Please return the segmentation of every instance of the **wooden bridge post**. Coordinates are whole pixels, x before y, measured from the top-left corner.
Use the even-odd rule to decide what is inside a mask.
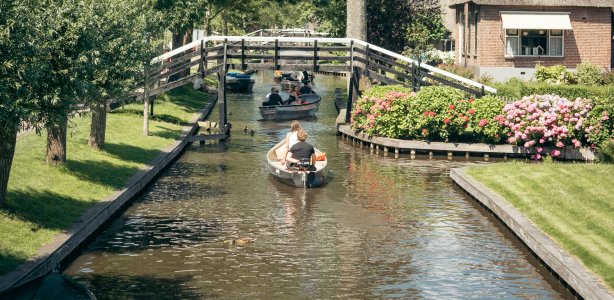
[[[353,70],[354,64],[354,42],[352,39],[350,42],[350,70]]]
[[[245,60],[245,39],[242,39],[241,44],[241,67],[242,71],[245,71],[246,67]]]
[[[316,72],[318,71],[318,43],[317,39],[315,40],[314,41],[314,46],[313,63],[313,71]]]
[[[345,122],[350,124],[351,118],[351,113],[353,104],[359,96],[359,92],[360,72],[358,67],[354,67],[356,68],[352,69],[350,80],[350,84],[347,103],[346,107],[346,111]]]
[[[218,81],[219,79],[218,88],[218,94],[219,116],[219,125],[222,130],[226,127],[227,123],[227,112],[226,89],[226,84],[227,62],[227,39],[225,39],[224,42],[223,52],[224,50],[222,65],[220,69],[218,69]]]
[[[280,68],[278,60],[279,58],[279,43],[278,39],[275,39],[274,59],[274,66],[275,70],[279,70]]]

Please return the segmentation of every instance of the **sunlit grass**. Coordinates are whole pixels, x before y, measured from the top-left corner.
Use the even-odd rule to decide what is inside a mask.
[[[158,155],[162,149],[168,146],[180,136],[181,128],[180,124],[187,122],[198,110],[206,107],[206,95],[185,86],[158,98],[155,105],[154,120],[150,124],[150,136],[146,137],[142,135],[142,104],[132,104],[108,114],[105,151],[92,151],[87,144],[89,135],[90,117],[79,117],[72,119],[73,124],[68,135],[67,154],[67,163],[59,168],[48,165],[44,162],[46,142],[46,132],[39,135],[32,133],[27,134],[18,140],[15,156],[11,172],[6,205],[0,211],[0,274],[11,271],[20,263],[33,256],[39,248],[51,241],[55,235],[69,228],[92,205],[108,197],[116,190],[124,186],[128,179]]]
[[[552,163],[535,164],[515,163],[502,163],[481,167],[473,167],[468,170],[468,174],[499,194],[525,215],[539,228],[550,236],[566,250],[579,258],[583,264],[603,278],[610,287],[614,288],[614,164],[574,164]]]

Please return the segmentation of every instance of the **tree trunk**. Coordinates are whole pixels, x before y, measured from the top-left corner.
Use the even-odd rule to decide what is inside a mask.
[[[222,33],[224,36],[228,36],[228,24],[226,16],[223,12],[221,15],[222,23]]]
[[[50,164],[57,165],[65,163],[66,159],[66,148],[67,128],[68,120],[67,116],[62,116],[55,120],[50,121],[46,124],[46,128],[48,132],[47,137],[46,162]]]
[[[173,32],[172,35],[172,50],[176,49],[182,46],[183,46],[183,38],[184,38],[182,33]],[[179,72],[170,76],[168,80],[171,82],[175,81],[181,78],[182,74],[183,73]],[[172,57],[172,60],[174,60],[181,56],[181,54],[179,54]]]
[[[8,183],[10,172],[15,150],[16,140],[17,135],[18,131],[18,126],[10,126],[6,127],[3,127],[9,129],[0,131],[0,207],[4,204],[8,188]]]
[[[346,35],[349,38],[355,38],[360,40],[367,41],[367,19],[366,0],[347,0],[347,4]]]
[[[92,106],[92,113],[91,128],[89,140],[89,146],[94,149],[99,150],[104,149],[105,143],[106,125],[107,111],[105,103],[94,103]]]
[[[191,42],[193,29],[191,28],[189,28],[183,35],[183,44],[181,45],[186,45]],[[181,72],[181,78],[189,76],[191,72],[190,68],[187,68]],[[189,50],[185,52],[188,53],[189,51]]]

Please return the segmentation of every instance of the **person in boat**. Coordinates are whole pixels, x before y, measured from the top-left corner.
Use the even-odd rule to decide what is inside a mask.
[[[300,94],[300,90],[297,84],[291,91],[290,90],[289,97],[287,103],[288,104],[300,104],[301,102],[300,97],[299,99]]]
[[[314,93],[314,92],[309,85],[308,81],[307,83],[306,81],[303,86],[303,87],[300,88],[300,94],[309,94]]]
[[[280,161],[282,165],[285,165],[287,156],[290,148],[299,142],[298,137],[298,131],[303,129],[302,128],[299,122],[295,120],[293,120],[290,125],[290,131],[286,134],[285,141],[285,147],[284,145],[285,150],[282,157],[281,161]]]
[[[303,81],[305,78],[303,73],[301,72],[296,72],[296,77],[297,81],[302,82],[303,82]]]
[[[270,91],[265,97],[265,102],[268,102],[271,94],[273,94],[275,90],[275,87],[272,87]]]
[[[281,96],[279,94],[279,89],[275,88],[274,89],[273,93],[269,96],[269,100],[265,102],[263,102],[263,106],[268,106],[281,105],[283,104],[283,100]]]
[[[287,162],[291,162],[288,165],[289,168],[294,167],[299,167],[304,168],[310,171],[314,171],[315,169],[314,164],[316,160],[315,148],[310,144],[306,142],[308,135],[306,131],[300,129],[297,133],[297,135],[299,142],[292,146],[289,150],[286,159]]]
[[[308,82],[311,81],[310,78],[309,73],[306,71],[301,72],[303,73],[304,81],[304,82]]]

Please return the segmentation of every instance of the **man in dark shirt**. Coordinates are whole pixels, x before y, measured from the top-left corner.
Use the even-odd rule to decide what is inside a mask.
[[[315,167],[313,165],[316,161],[315,149],[310,143],[305,142],[308,136],[307,132],[303,130],[298,130],[297,135],[299,142],[294,145],[289,149],[288,154],[286,160],[294,165],[297,165],[301,162],[309,162],[309,166],[308,170],[315,170]]]
[[[307,82],[305,82],[303,87],[300,88],[300,94],[309,94],[313,93],[313,90],[309,87],[309,83]]]
[[[281,105],[283,104],[283,100],[281,96],[279,94],[279,89],[276,88],[273,92],[274,93],[270,94],[268,101],[264,102],[263,101],[263,106],[270,106],[277,105]]]

